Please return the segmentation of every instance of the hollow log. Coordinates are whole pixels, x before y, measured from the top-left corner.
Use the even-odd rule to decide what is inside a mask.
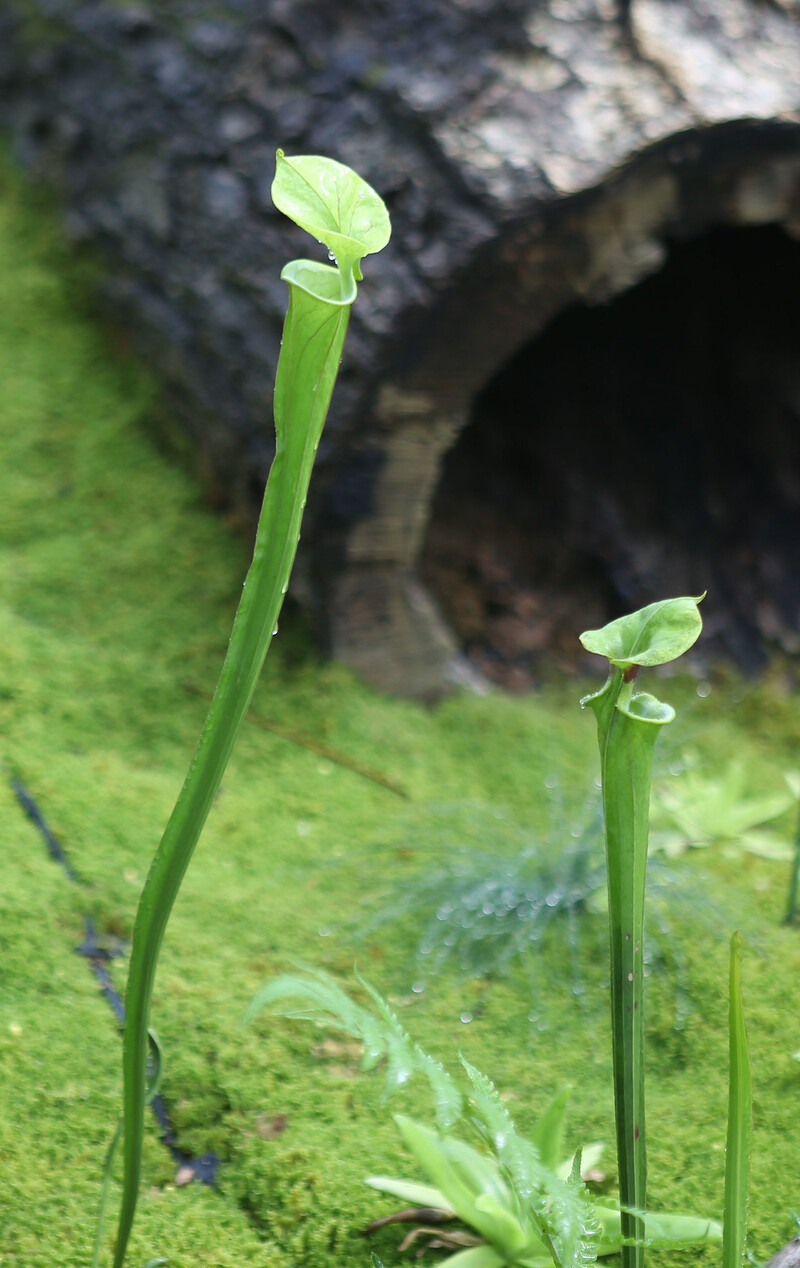
[[[772,647],[800,651],[800,371],[797,354],[800,211],[800,10],[793,0],[385,0],[380,4],[307,0],[236,0],[203,17],[191,0],[123,5],[92,0],[28,0],[0,11],[0,119],[20,160],[59,189],[67,232],[106,261],[103,296],[167,385],[161,423],[179,443],[170,419],[178,419],[210,498],[252,524],[273,448],[269,404],[285,300],[278,268],[309,245],[277,216],[268,198],[275,151],[326,153],[358,169],[387,198],[396,230],[388,251],[369,260],[309,505],[295,590],[328,649],[382,689],[428,697],[475,670],[510,686],[528,686],[547,657],[573,664],[578,631],[665,594],[709,591],[705,612],[711,647],[755,668]]]

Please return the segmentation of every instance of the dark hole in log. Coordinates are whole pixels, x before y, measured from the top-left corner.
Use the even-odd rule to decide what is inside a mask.
[[[420,566],[424,577],[471,656],[492,677],[508,686],[529,686],[542,663],[576,664],[576,634],[656,598],[707,590],[705,646],[752,672],[772,648],[800,651],[800,245],[778,225],[717,229],[700,238],[669,243],[666,263],[659,272],[602,307],[576,306],[564,312],[507,364],[476,398],[470,422],[444,460]]]

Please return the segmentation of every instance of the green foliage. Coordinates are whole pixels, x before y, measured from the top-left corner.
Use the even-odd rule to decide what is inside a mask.
[[[671,662],[690,649],[699,636],[702,626],[697,605],[704,596],[696,599],[686,597],[659,601],[609,623],[601,629],[584,632],[579,639],[586,650],[607,657],[612,665],[625,669],[635,666],[657,666]],[[641,701],[639,707],[646,713],[649,705]]]
[[[457,1121],[462,1112],[462,1097],[452,1078],[440,1064],[411,1039],[381,996],[364,979],[358,979],[377,1009],[377,1016],[355,1001],[325,972],[309,970],[302,975],[284,975],[265,985],[253,1000],[244,1018],[249,1020],[264,1008],[270,1008],[288,1017],[304,1020],[344,1032],[363,1044],[362,1070],[372,1070],[385,1056],[387,1092],[406,1084],[416,1072],[428,1080],[436,1104],[437,1121],[447,1128]],[[290,1000],[297,1001],[291,1006],[287,1005]]]
[[[644,1088],[644,920],[650,790],[654,748],[660,727],[674,719],[674,711],[647,693],[632,694],[632,682],[640,665],[663,665],[690,647],[699,635],[701,624],[696,600],[684,598],[657,603],[580,637],[585,648],[609,656],[610,672],[604,688],[581,701],[595,712],[600,755],[606,846],[610,946],[612,1051],[623,1232],[632,1243],[623,1247],[623,1266],[638,1268],[644,1263],[642,1221],[636,1213],[645,1209],[647,1177]]]
[[[796,921],[798,909],[798,896],[800,892],[800,814],[798,814],[795,830],[794,848],[792,854],[792,861],[785,923],[792,924]],[[799,792],[793,778],[791,785],[793,793]]]
[[[381,1058],[387,1057],[386,1092],[408,1084],[415,1073],[425,1076],[431,1088],[439,1125],[448,1129],[460,1115],[478,1134],[483,1150],[449,1134],[441,1134],[403,1115],[394,1118],[407,1147],[426,1176],[428,1183],[372,1175],[367,1184],[420,1206],[450,1213],[476,1232],[482,1241],[458,1252],[447,1261],[452,1268],[539,1268],[547,1264],[562,1268],[581,1268],[621,1249],[623,1242],[619,1207],[593,1198],[581,1180],[581,1163],[590,1168],[598,1159],[602,1146],[593,1143],[566,1160],[561,1157],[566,1090],[555,1098],[527,1137],[520,1134],[494,1084],[462,1056],[469,1087],[463,1097],[450,1073],[410,1038],[382,997],[362,978],[357,979],[371,998],[375,1013],[355,1001],[328,974],[315,970],[281,977],[263,987],[246,1012],[247,1020],[263,1009],[347,1033],[364,1045],[362,1069],[372,1069]],[[694,1217],[648,1214],[642,1235],[648,1245],[698,1243],[721,1236],[718,1224]]]
[[[339,303],[352,304],[356,294],[355,283],[362,278],[360,263],[362,256],[380,251],[387,245],[391,232],[390,220],[384,203],[373,189],[352,170],[337,162],[316,156],[287,157],[278,149],[275,178],[271,193],[276,207],[313,237],[325,244],[338,267],[332,268],[307,261],[295,261],[284,267],[282,278],[329,302],[336,296]]]
[[[548,829],[539,834],[516,823],[507,812],[473,802],[415,807],[385,831],[393,845],[381,853],[386,862],[388,895],[382,892],[370,905],[374,912],[351,922],[358,938],[373,945],[388,926],[416,939],[416,951],[409,965],[417,992],[436,979],[445,965],[453,962],[467,978],[503,977],[524,965],[528,980],[530,1016],[539,1019],[547,1014],[553,986],[580,1001],[584,1012],[600,1003],[600,995],[587,996],[587,967],[603,956],[607,938],[606,869],[603,846],[602,809],[599,791],[593,787],[580,810],[572,814],[565,807],[559,782],[551,775],[544,784],[548,810]],[[687,962],[674,930],[691,920],[695,926],[715,930],[729,927],[704,884],[658,858],[648,859],[649,918],[645,935],[644,960],[649,969],[665,974],[674,990],[676,1026],[684,1024],[689,1007]],[[403,850],[403,870],[392,869],[392,854]],[[411,874],[406,855],[419,862]]]
[[[290,297],[276,379],[274,401],[276,452],[267,483],[253,554],[217,688],[185,781],[154,858],[139,902],[128,979],[124,1041],[124,1186],[114,1259],[115,1268],[122,1268],[138,1199],[143,1147],[148,1023],[158,957],[169,917],[189,863],[218,790],[258,680],[288,587],[313,465],[338,370],[361,257],[389,240],[389,222],[380,199],[357,175],[329,160],[313,157],[288,160],[279,152],[275,188],[279,204],[305,227],[321,227],[330,242],[342,250],[346,273],[313,262],[295,261],[282,274],[290,284]]]
[[[155,833],[166,818],[202,717],[183,679],[212,685],[242,576],[239,545],[199,503],[192,481],[146,439],[155,390],[144,373],[111,353],[105,334],[89,321],[81,284],[38,195],[31,198],[4,166],[0,232],[4,301],[0,309],[0,539],[1,610],[0,705],[4,753],[35,787],[88,886],[87,899],[102,929],[126,934]],[[147,1134],[143,1193],[130,1255],[140,1265],[157,1246],[176,1268],[212,1263],[217,1268],[346,1268],[370,1258],[356,1230],[368,1221],[374,1196],[357,1183],[380,1155],[392,1172],[402,1167],[377,1084],[355,1097],[348,1057],[321,1055],[285,1027],[236,1028],[244,1003],[276,965],[314,951],[333,968],[349,967],[353,954],[334,929],[355,894],[383,889],[387,860],[369,854],[393,802],[384,792],[295,745],[251,728],[243,734],[169,929],[154,1001],[170,1058],[165,1093],[187,1148],[224,1152],[220,1191],[171,1185],[175,1171],[151,1127]],[[1,1256],[10,1268],[85,1268],[97,1201],[97,1178],[118,1096],[118,1035],[74,947],[80,939],[76,902],[54,873],[3,781],[4,863],[1,915],[0,1072],[7,1095],[0,1111]],[[514,820],[547,835],[541,783],[555,760],[573,786],[584,786],[589,744],[571,718],[570,683],[522,699],[455,697],[432,709],[374,696],[340,666],[319,664],[285,618],[267,667],[259,710],[314,734],[364,764],[379,762],[424,806],[434,798],[501,800]],[[691,886],[703,865],[715,900],[732,902],[759,931],[759,952],[747,962],[748,1018],[758,1109],[753,1123],[751,1237],[762,1260],[797,1231],[787,1213],[796,1200],[796,1132],[786,1105],[797,1089],[797,1019],[789,1006],[800,969],[798,932],[780,925],[784,880],[766,860],[717,852],[680,859],[680,872]],[[609,1137],[605,1029],[576,1016],[567,992],[542,984],[552,1016],[545,1033],[526,1021],[526,980],[512,968],[510,978],[474,988],[443,971],[435,990],[400,1001],[435,1049],[468,1041],[477,1064],[493,1071],[527,1137],[548,1092],[570,1078],[583,1135]],[[678,1035],[658,979],[648,985],[651,1163],[661,1205],[713,1210],[721,1192],[725,1137],[716,1129],[725,1095],[720,948],[694,920],[675,934],[691,969],[695,1014]],[[707,767],[742,760],[753,792],[796,763],[797,695],[785,685],[791,665],[744,692],[735,675],[714,671],[709,732],[696,746]],[[398,991],[407,990],[408,939],[398,930],[369,949]],[[720,1263],[715,1247],[662,1255],[668,1267]],[[683,718],[697,684],[679,676],[669,686]],[[289,1117],[283,1137],[264,1139],[260,1120],[276,1111]],[[377,1248],[386,1266],[397,1262],[386,1233]],[[469,1027],[458,1020],[466,1007],[476,1011]]]
[[[751,1079],[749,1053],[742,1000],[740,938],[738,932],[731,938],[729,985],[729,1085],[724,1207],[724,1226],[721,1268],[741,1268],[745,1251],[749,1198],[749,1177],[751,1122]]]
[[[382,900],[372,915],[357,924],[359,936],[370,937],[387,925],[409,918],[420,929],[413,972],[424,980],[435,976],[449,959],[469,976],[505,975],[515,963],[559,938],[559,951],[553,955],[554,972],[561,960],[573,977],[568,984],[579,990],[579,923],[606,886],[599,793],[588,798],[582,820],[567,828],[562,800],[551,803],[549,831],[540,836],[514,822],[506,812],[473,802],[417,808],[399,819],[395,833],[404,850],[422,855],[428,865],[397,880],[388,899]],[[568,942],[567,955],[563,953],[563,940]]]
[[[735,759],[717,773],[690,768],[683,772],[679,781],[657,786],[653,804],[651,822],[657,846],[673,856],[688,848],[721,844],[770,858],[785,860],[792,858],[794,851],[778,834],[761,826],[783,815],[797,803],[797,794],[787,776],[788,788],[777,792],[742,793],[748,780],[742,759]]]

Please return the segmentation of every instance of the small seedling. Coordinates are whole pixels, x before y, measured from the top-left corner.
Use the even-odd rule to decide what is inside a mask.
[[[791,775],[785,776],[786,788],[780,791],[743,794],[746,778],[742,763],[734,761],[718,774],[709,774],[691,768],[683,772],[679,781],[663,782],[656,786],[651,824],[654,840],[667,854],[674,855],[686,850],[720,844],[729,849],[739,849],[764,857],[782,860],[791,859],[793,851],[777,833],[765,826],[796,805],[798,798]]]
[[[380,1176],[367,1178],[368,1184],[423,1209],[458,1219],[473,1232],[466,1247],[463,1240],[449,1244],[464,1246],[446,1262],[451,1268],[579,1268],[623,1248],[620,1206],[611,1200],[595,1198],[583,1183],[581,1173],[598,1159],[602,1146],[595,1142],[565,1159],[562,1144],[564,1118],[568,1099],[566,1089],[555,1097],[528,1138],[519,1134],[502,1098],[490,1080],[462,1058],[467,1084],[466,1089],[439,1063],[410,1038],[380,994],[359,977],[374,1007],[363,1007],[324,972],[312,971],[284,976],[266,985],[245,1014],[249,1019],[262,1009],[343,1031],[363,1044],[363,1069],[371,1069],[385,1059],[387,1093],[408,1085],[416,1073],[427,1079],[433,1095],[438,1131],[407,1117],[394,1117],[405,1144],[426,1176],[423,1182]],[[641,1232],[645,1243],[652,1246],[697,1244],[720,1239],[721,1227],[713,1221],[689,1216],[648,1213]],[[450,1130],[459,1120],[477,1132],[479,1148],[453,1135]]]

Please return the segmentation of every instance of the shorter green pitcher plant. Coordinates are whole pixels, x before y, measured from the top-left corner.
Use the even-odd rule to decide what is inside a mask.
[[[679,657],[696,642],[702,627],[697,598],[679,598],[655,603],[580,637],[585,650],[607,657],[611,671],[603,688],[580,703],[591,708],[597,720],[606,849],[610,948],[612,1051],[622,1227],[629,1244],[623,1247],[623,1268],[640,1268],[644,1261],[644,1226],[640,1214],[646,1207],[646,1163],[644,1074],[644,921],[651,778],[654,748],[660,729],[676,717],[673,709],[646,692],[634,693],[633,685],[640,668],[663,665]]]

